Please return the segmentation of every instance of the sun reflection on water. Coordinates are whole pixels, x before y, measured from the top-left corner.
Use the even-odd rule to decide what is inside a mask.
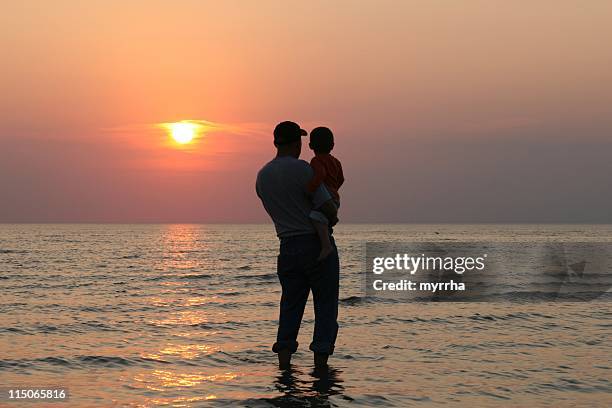
[[[218,296],[196,296],[194,297],[189,297],[185,299],[181,298],[171,297],[149,297],[148,300],[152,305],[157,306],[198,306],[210,304],[222,304],[227,302]],[[169,290],[165,293],[176,293],[173,291]]]
[[[240,374],[232,372],[226,372],[215,374],[206,374],[201,372],[195,373],[181,373],[165,370],[154,370],[150,372],[136,374],[133,378],[134,382],[133,386],[137,388],[143,388],[154,391],[162,391],[169,388],[188,388],[196,386],[205,382],[224,382],[231,381],[237,378]]]
[[[161,252],[155,270],[163,275],[159,283],[159,292],[154,296],[148,297],[146,302],[160,309],[147,322],[171,331],[176,341],[159,345],[158,348],[140,353],[141,358],[169,363],[175,360],[191,361],[192,366],[199,358],[223,351],[227,351],[227,347],[220,344],[201,341],[219,332],[211,331],[208,325],[227,321],[226,311],[216,311],[211,313],[211,309],[203,306],[214,304],[223,304],[228,301],[218,294],[208,296],[199,294],[209,283],[209,270],[212,266],[206,254],[207,249],[204,238],[205,231],[201,226],[185,225],[169,225],[164,229],[160,242]],[[174,389],[192,388],[204,383],[213,383],[222,384],[235,380],[240,374],[233,372],[187,372],[167,369],[149,371],[133,374],[130,381],[133,387],[149,391],[162,392]],[[218,394],[209,389],[203,395],[191,398],[166,395],[147,400],[147,406],[167,405],[176,406],[192,406],[206,400],[216,399]],[[187,340],[189,344],[180,344],[180,338]]]
[[[154,406],[162,406],[183,407],[192,407],[194,402],[210,400],[216,399],[218,397],[214,394],[210,394],[205,396],[199,396],[188,398],[189,397],[169,398],[157,398],[149,399],[146,403],[134,405],[135,407],[142,408],[146,408]]]
[[[209,322],[209,314],[202,310],[182,310],[184,311],[175,312],[171,314],[171,316],[164,319],[150,320],[149,323],[155,325],[163,325],[161,326],[170,325],[186,325],[193,326],[198,325]],[[215,314],[221,316],[226,315],[222,311]]]
[[[201,235],[202,229],[194,225],[168,225],[166,230],[163,235],[161,244],[163,251],[161,262],[161,266],[164,271],[194,269],[201,265],[198,257],[193,255],[206,249],[201,244],[203,240]]]
[[[204,344],[189,344],[185,345],[173,344],[169,344],[157,353],[142,354],[142,357],[158,360],[163,360],[163,356],[177,356],[181,358],[191,360],[202,355],[210,354],[221,350],[220,346],[216,346]]]
[[[196,337],[209,336],[213,336],[219,333],[219,331],[215,330],[207,330],[205,331],[201,330],[197,330],[199,331],[183,332],[174,332],[173,335],[177,337],[186,338]]]

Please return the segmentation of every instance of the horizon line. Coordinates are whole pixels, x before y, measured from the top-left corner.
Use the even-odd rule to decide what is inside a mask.
[[[76,221],[72,222],[56,221],[45,222],[29,221],[27,222],[0,222],[0,225],[267,225],[273,228],[273,224],[268,222],[143,222],[139,221],[131,222],[114,222]],[[484,221],[472,222],[441,222],[436,222],[344,222],[338,225],[612,225],[612,222],[557,222],[549,221],[529,222],[525,221],[509,222],[505,221],[495,222]]]

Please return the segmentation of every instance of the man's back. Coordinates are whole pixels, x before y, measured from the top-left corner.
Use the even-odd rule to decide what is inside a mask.
[[[313,176],[313,171],[308,163],[290,156],[283,156],[274,159],[268,163],[258,172],[256,184],[256,191],[263,203],[264,207],[274,222],[277,234],[281,238],[309,234],[315,234],[315,230],[309,218],[309,214],[313,207],[313,202],[306,188],[308,183]]]

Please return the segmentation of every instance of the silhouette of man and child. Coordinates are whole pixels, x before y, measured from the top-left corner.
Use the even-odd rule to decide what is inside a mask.
[[[334,146],[333,132],[324,126],[311,130],[309,147],[316,153],[310,164],[299,159],[302,146],[302,137],[309,135],[296,122],[286,121],[278,124],[274,130],[274,145],[277,151],[276,157],[265,165],[257,174],[256,191],[265,209],[273,221],[280,244],[277,266],[277,272],[282,290],[277,338],[271,350],[278,354],[279,367],[283,369],[289,368],[292,354],[298,349],[297,337],[310,290],[313,294],[315,321],[313,339],[309,347],[314,353],[315,367],[327,367],[328,356],[333,353],[338,330],[339,260],[332,227],[338,222],[337,216],[340,200],[338,191],[344,181],[341,162],[330,154]]]

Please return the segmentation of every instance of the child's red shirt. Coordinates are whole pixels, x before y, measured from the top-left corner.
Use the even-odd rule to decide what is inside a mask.
[[[338,191],[344,180],[342,168],[340,161],[330,154],[328,152],[323,154],[315,154],[310,163],[314,171],[314,176],[308,185],[308,189],[310,192],[314,192],[322,182],[323,182],[335,200],[339,201],[339,195]]]

